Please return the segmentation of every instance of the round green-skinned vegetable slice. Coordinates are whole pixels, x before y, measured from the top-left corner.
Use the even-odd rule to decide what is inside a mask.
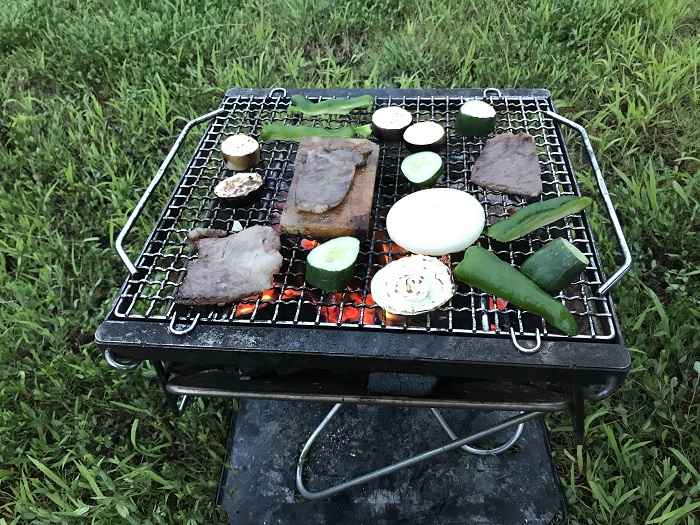
[[[309,253],[306,263],[306,279],[309,284],[328,292],[340,291],[349,284],[353,276],[356,260],[359,253],[360,241],[352,237],[339,237],[327,241],[316,247]]]
[[[521,267],[521,272],[543,289],[551,292],[563,289],[577,279],[588,264],[588,259],[582,252],[567,240],[563,238],[558,238],[549,242],[525,260]]]
[[[491,252],[479,246],[471,246],[466,251],[463,259],[454,270],[454,277],[460,281],[480,289],[497,297],[504,299],[518,307],[540,316],[556,328],[570,335],[576,335],[578,331],[578,326],[571,312],[558,300],[549,295],[528,278],[508,263],[503,261]]]
[[[468,136],[485,136],[493,132],[495,128],[495,121],[496,111],[492,106],[485,102],[478,100],[470,100],[461,106],[455,121],[455,132],[461,135]]]
[[[443,159],[436,153],[428,151],[408,155],[401,163],[401,170],[403,174],[410,182],[419,187],[429,186],[435,183],[443,172]]]

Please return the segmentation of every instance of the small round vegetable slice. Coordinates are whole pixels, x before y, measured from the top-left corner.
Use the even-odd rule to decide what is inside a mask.
[[[219,182],[214,189],[214,193],[220,198],[224,199],[229,203],[238,206],[247,204],[253,201],[258,195],[263,183],[263,179],[258,173],[238,173]]]
[[[435,183],[443,172],[443,160],[437,153],[429,151],[425,151],[412,154],[406,157],[401,164],[401,170],[404,176],[413,184],[419,187],[429,186]]]
[[[251,137],[243,134],[237,134],[229,137],[221,144],[221,149],[222,155],[227,162],[229,168],[236,171],[243,171],[249,169],[257,164],[260,160],[260,147],[258,142]]]
[[[411,152],[428,151],[432,151],[436,152],[442,150],[446,145],[446,134],[443,126],[435,122],[429,121],[424,121],[409,126],[403,134],[403,138],[406,143],[407,147]]]
[[[376,273],[371,282],[371,289],[372,297],[376,304],[390,313],[401,315],[414,315],[429,312],[443,305],[454,295],[456,288],[450,270],[436,258],[419,255],[402,258],[391,262]]]
[[[468,136],[486,136],[493,132],[495,128],[495,121],[496,111],[492,106],[485,102],[478,100],[470,100],[461,106],[455,121],[455,132],[461,135]]]
[[[386,220],[387,231],[392,241],[409,251],[418,254],[438,256],[462,251],[478,239],[485,225],[485,214],[479,201],[468,193],[460,190],[448,188],[430,188],[418,191],[402,198],[390,208]]]
[[[520,268],[521,272],[543,289],[550,292],[561,290],[578,278],[588,264],[588,258],[577,248],[567,240],[563,238],[557,238],[546,244],[525,260]]]
[[[307,257],[306,266],[306,279],[309,284],[328,292],[340,291],[349,284],[353,276],[356,260],[359,253],[360,241],[352,237],[339,237],[327,241],[314,248]]]
[[[398,106],[389,106],[377,110],[373,113],[371,126],[374,134],[377,138],[390,142],[396,142],[401,141],[404,131],[412,124],[412,115],[406,110]]]

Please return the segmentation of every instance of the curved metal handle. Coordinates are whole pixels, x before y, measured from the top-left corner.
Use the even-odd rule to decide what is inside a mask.
[[[606,381],[605,385],[599,386],[597,390],[590,386],[581,387],[581,392],[584,399],[598,401],[610,396],[618,387],[619,381],[616,376],[609,376]]]
[[[628,273],[632,265],[632,257],[626,240],[615,211],[606,185],[601,171],[596,159],[590,139],[584,127],[553,112],[547,111],[542,112],[556,121],[566,125],[578,131],[582,138],[592,167],[594,171],[600,192],[607,209],[610,219],[624,257],[624,261],[621,267],[599,287],[600,294],[605,294],[623,277]]]
[[[157,185],[159,183],[191,128],[216,116],[226,111],[226,108],[220,108],[215,111],[208,113],[188,122],[184,127],[177,139],[136,206],[129,217],[115,242],[115,249],[125,264],[132,275],[138,271],[135,266],[130,260],[123,247],[123,241],[143,209],[150,196]]]
[[[131,371],[137,368],[141,364],[140,360],[133,359],[129,359],[119,360],[113,355],[110,349],[106,349],[104,352],[105,359],[110,366],[115,369],[122,372]]]

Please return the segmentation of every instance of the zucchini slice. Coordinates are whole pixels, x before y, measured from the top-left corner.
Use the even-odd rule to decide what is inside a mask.
[[[455,132],[464,136],[486,136],[493,132],[495,128],[495,121],[496,111],[492,106],[485,102],[478,100],[470,100],[461,106],[455,121]]]
[[[525,260],[521,267],[521,272],[544,290],[552,292],[561,290],[578,278],[588,264],[588,259],[582,252],[567,240],[563,238],[558,238],[549,242]]]
[[[406,157],[401,164],[401,171],[406,178],[413,184],[419,187],[429,186],[435,183],[443,172],[443,160],[438,154],[430,151],[425,151],[412,154]]]
[[[356,261],[359,253],[360,241],[352,237],[339,237],[325,242],[316,247],[309,253],[306,263],[306,279],[308,283],[322,290],[329,292],[340,291],[350,283],[353,275]]]

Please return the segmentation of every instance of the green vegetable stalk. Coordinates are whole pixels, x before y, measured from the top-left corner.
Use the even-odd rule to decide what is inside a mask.
[[[366,95],[348,99],[334,99],[324,100],[317,103],[312,102],[302,95],[293,95],[291,98],[291,104],[287,110],[287,114],[302,114],[307,116],[330,115],[344,115],[349,113],[355,109],[363,109],[371,111],[374,105],[374,97],[370,95]]]
[[[549,295],[516,269],[489,251],[477,246],[471,246],[466,251],[463,259],[454,270],[454,277],[459,280],[495,296],[504,299],[521,308],[540,316],[556,328],[570,335],[577,335],[578,327],[572,313],[558,300]]]
[[[580,211],[590,205],[592,201],[589,197],[580,197],[572,195],[567,195],[531,204],[522,208],[506,219],[491,226],[487,232],[488,236],[502,242],[508,242],[520,238],[529,233],[567,216]]]
[[[368,138],[371,133],[370,125],[359,126],[355,128],[347,126],[333,129],[329,129],[309,126],[303,126],[287,125],[272,123],[263,127],[260,133],[260,140],[265,141],[278,140],[298,142],[305,136],[338,137],[339,138],[353,138],[357,136],[364,138]]]

